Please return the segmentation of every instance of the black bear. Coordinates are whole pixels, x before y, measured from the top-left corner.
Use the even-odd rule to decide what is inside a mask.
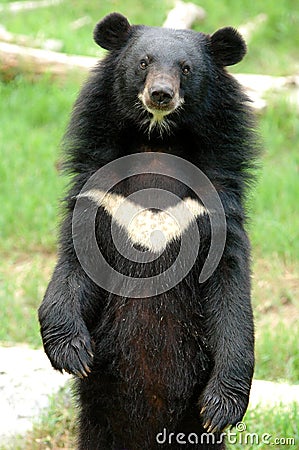
[[[94,33],[95,42],[109,51],[94,69],[76,101],[65,139],[66,169],[72,176],[71,188],[65,200],[65,213],[60,234],[59,259],[39,311],[44,348],[54,368],[75,375],[79,406],[78,449],[83,450],[137,450],[169,448],[225,449],[223,430],[241,420],[247,408],[254,364],[254,334],[250,292],[250,246],[244,226],[246,215],[244,203],[248,186],[252,180],[258,149],[254,118],[247,96],[225,67],[239,62],[246,53],[246,45],[237,31],[229,26],[210,35],[190,30],[177,30],[129,24],[124,16],[113,12],[97,24]],[[222,234],[226,236],[216,247],[221,254],[212,272],[204,279],[199,279],[210,253],[212,239]],[[94,221],[91,234],[87,226],[91,210]],[[94,255],[94,244],[104,257],[99,261]],[[185,169],[188,165],[196,168],[203,177]],[[222,207],[213,209],[215,193]]]

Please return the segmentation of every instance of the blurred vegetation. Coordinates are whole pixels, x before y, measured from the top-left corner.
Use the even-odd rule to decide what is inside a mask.
[[[236,27],[248,22],[261,13],[267,14],[268,18],[266,24],[257,29],[249,43],[249,51],[246,60],[238,65],[237,71],[252,72],[281,75],[291,73],[299,69],[298,52],[299,44],[299,10],[297,0],[286,0],[282,1],[266,0],[262,2],[249,0],[240,1],[236,0],[194,0],[193,3],[198,4],[206,10],[207,16],[205,20],[194,28],[203,32],[212,33],[218,28],[229,25]],[[161,26],[174,2],[170,0],[116,0],[107,0],[100,2],[93,2],[89,0],[65,0],[60,5],[14,14],[5,11],[1,13],[1,22],[10,32],[48,39],[59,39],[63,43],[62,52],[94,56],[98,55],[102,52],[91,39],[92,30],[95,23],[108,13],[114,11],[120,12],[128,17],[131,23]],[[76,21],[82,17],[86,18],[82,26],[76,26]],[[8,0],[0,2],[6,4]]]

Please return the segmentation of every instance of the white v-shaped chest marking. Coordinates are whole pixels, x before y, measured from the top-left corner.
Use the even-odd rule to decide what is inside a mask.
[[[116,222],[121,227],[125,229],[132,243],[141,245],[149,250],[158,252],[164,249],[168,243],[180,237],[187,229],[192,221],[195,221],[197,217],[207,213],[205,207],[196,200],[189,197],[178,202],[177,204],[159,212],[155,212],[140,205],[121,195],[114,193],[106,193],[100,190],[93,189],[78,195],[78,197],[87,197],[105,210]]]

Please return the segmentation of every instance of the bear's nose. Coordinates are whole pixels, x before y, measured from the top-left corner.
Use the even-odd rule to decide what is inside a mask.
[[[159,105],[166,105],[173,99],[174,93],[170,86],[162,85],[156,85],[152,87],[151,87],[149,91],[151,101],[156,104]]]

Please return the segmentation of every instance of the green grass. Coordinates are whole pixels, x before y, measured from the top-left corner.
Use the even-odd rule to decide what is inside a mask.
[[[283,99],[270,101],[266,113],[261,117],[260,126],[265,146],[265,152],[262,163],[262,167],[256,189],[251,203],[252,215],[251,237],[253,245],[260,255],[269,255],[275,253],[288,260],[297,260],[299,253],[299,233],[297,208],[299,188],[299,178],[298,174],[299,162],[298,144],[299,140],[299,115],[295,108],[286,103]]]
[[[1,306],[0,335],[0,342],[5,341],[9,343],[20,343],[25,342],[36,348],[41,346],[41,340],[39,332],[39,327],[37,319],[37,308],[42,298],[53,267],[55,262],[55,255],[46,252],[42,253],[26,253],[19,254],[15,252],[1,254],[0,269],[0,302]]]
[[[76,91],[78,86],[65,84],[61,85],[52,83],[48,78],[40,79],[38,83],[34,82],[26,82],[20,77],[10,83],[0,83],[0,115],[1,119],[0,136],[0,150],[1,154],[0,177],[1,181],[0,200],[1,207],[0,224],[0,250],[22,249],[26,251],[35,247],[54,250],[55,246],[56,234],[58,197],[62,195],[62,189],[64,182],[58,175],[56,164],[59,158],[59,145]]]
[[[299,366],[298,343],[298,339],[299,333],[298,324],[293,324],[292,332],[290,334],[290,325],[279,321],[276,325],[270,324],[263,325],[263,329],[258,331],[256,343],[256,362],[255,378],[260,379],[293,383],[298,383]]]
[[[92,2],[88,0],[75,1],[67,0],[58,5],[25,12],[21,14],[14,14],[7,12],[2,13],[1,22],[9,31],[20,34],[28,34],[32,37],[38,37],[48,39],[60,39],[63,43],[62,51],[75,54],[83,54],[93,56],[97,55],[102,52],[92,39],[92,31],[96,23],[107,14],[113,11],[117,11],[126,14],[129,9],[131,10],[130,19],[136,23],[147,21],[148,24],[157,25],[162,25],[161,20],[166,16],[167,4],[158,0],[145,0],[142,2],[131,2],[131,7],[120,0],[107,0],[103,2]],[[82,17],[88,17],[87,24],[78,29],[72,29],[72,23]]]
[[[231,430],[232,434],[228,440],[227,450],[256,449],[261,449],[266,450],[273,447],[280,450],[287,449],[293,450],[298,448],[299,438],[298,424],[299,420],[299,415],[298,404],[294,403],[288,407],[276,407],[275,410],[268,410],[258,406],[254,409],[249,408],[244,418],[242,423],[245,424],[246,429],[239,433],[237,427]],[[288,441],[285,439],[293,439]]]

